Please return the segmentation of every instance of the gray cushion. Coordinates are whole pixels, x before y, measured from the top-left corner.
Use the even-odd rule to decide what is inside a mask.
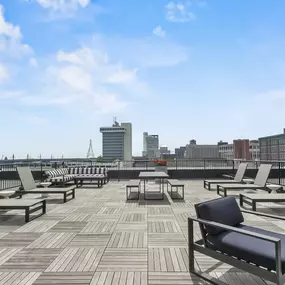
[[[199,218],[231,226],[237,226],[243,222],[244,220],[242,213],[234,197],[224,197],[204,202],[198,205],[197,210],[197,215]],[[223,229],[215,227],[209,226],[205,226],[206,233],[213,235],[218,234],[224,231]]]
[[[266,268],[271,270],[275,270],[276,268],[275,248],[274,243],[266,241],[260,239],[229,231],[225,231],[217,235],[208,235],[207,240],[208,246],[212,248],[223,252],[231,256],[233,256]],[[266,235],[272,237],[279,238],[281,241],[281,253],[282,271],[284,275],[285,269],[285,235],[280,234],[256,228],[243,225],[240,225],[238,228]]]

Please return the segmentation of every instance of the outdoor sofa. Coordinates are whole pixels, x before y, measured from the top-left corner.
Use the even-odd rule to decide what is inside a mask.
[[[285,235],[264,230],[257,227],[248,226],[244,224],[244,220],[243,213],[251,214],[285,221],[285,218],[251,211],[241,211],[234,197],[224,197],[196,204],[195,207],[197,217],[188,217],[188,224],[189,265],[190,271],[212,282],[219,284],[226,284],[202,272],[195,269],[194,255],[195,251],[206,255],[215,259],[279,285],[285,284]],[[202,239],[194,242],[194,232],[193,223],[195,222],[199,223]]]
[[[49,170],[45,172],[47,182],[51,182],[54,185],[58,185],[63,187],[68,183],[72,182],[77,183],[78,179],[77,180],[78,176],[84,177],[85,175],[85,181],[87,176],[92,180],[91,178],[98,181],[102,179],[103,183],[107,183],[109,181],[107,168],[103,167],[72,167],[68,168],[60,168],[52,170]]]

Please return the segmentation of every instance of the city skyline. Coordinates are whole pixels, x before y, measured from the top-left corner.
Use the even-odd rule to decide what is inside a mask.
[[[124,1],[108,0],[104,1],[76,0],[70,2],[55,0],[40,1],[2,0],[0,6],[0,122],[1,136],[0,155],[26,157],[27,153],[34,157],[45,156],[85,157],[90,137],[92,139],[95,156],[101,155],[101,134],[97,131],[101,126],[108,125],[115,115],[122,122],[131,122],[133,126],[133,154],[141,153],[143,142],[142,134],[146,129],[150,133],[159,134],[161,144],[166,144],[171,150],[185,144],[193,137],[201,144],[215,144],[220,140],[230,141],[241,138],[257,138],[280,133],[284,126],[285,84],[285,60],[284,56],[285,42],[283,35],[285,26],[285,2],[268,0],[210,1],[205,0],[157,1],[150,0]]]

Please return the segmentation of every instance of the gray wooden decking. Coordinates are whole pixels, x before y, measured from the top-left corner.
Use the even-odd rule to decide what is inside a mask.
[[[188,271],[187,242],[187,217],[194,213],[193,203],[217,197],[216,193],[203,189],[201,181],[195,181],[185,181],[185,201],[168,199],[153,201],[136,200],[125,201],[125,183],[110,182],[101,189],[95,188],[79,188],[75,199],[64,204],[58,203],[52,195],[47,205],[47,214],[27,224],[24,224],[22,213],[15,210],[0,214],[0,284],[11,285],[46,284],[117,285],[154,285],[209,284],[194,275],[190,275]],[[196,266],[229,284],[237,285],[256,284],[269,284],[256,277],[202,255],[196,254]],[[284,233],[285,227],[285,222],[276,221],[252,216],[246,216],[247,223],[266,229]],[[280,214],[285,213],[285,204],[278,204],[270,203],[268,208],[262,204],[258,207],[263,207],[262,211]],[[197,224],[196,226],[196,237],[200,236]],[[27,195],[27,197],[40,197],[35,195]],[[153,184],[148,183],[148,187],[153,188]]]

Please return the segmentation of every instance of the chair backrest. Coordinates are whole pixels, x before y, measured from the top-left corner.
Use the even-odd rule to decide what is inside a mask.
[[[234,180],[241,182],[243,178],[248,165],[248,163],[240,163],[234,178]]]
[[[72,168],[72,167],[68,169],[68,173],[71,174],[103,174],[107,175],[107,168],[99,167],[76,167]]]
[[[31,190],[36,188],[36,184],[33,177],[32,173],[29,167],[17,167],[17,169],[21,182],[23,186],[24,190]]]
[[[258,170],[256,177],[254,181],[254,184],[264,187],[265,187],[267,181],[272,167],[272,164],[261,164]]]
[[[234,197],[223,197],[203,202],[195,205],[195,207],[197,218],[219,223],[230,226],[237,226],[244,222],[244,218],[240,209]],[[205,226],[200,223],[200,228],[202,236],[204,240],[206,246],[206,239],[207,235],[215,235],[219,234],[224,231],[223,229],[211,226]]]

